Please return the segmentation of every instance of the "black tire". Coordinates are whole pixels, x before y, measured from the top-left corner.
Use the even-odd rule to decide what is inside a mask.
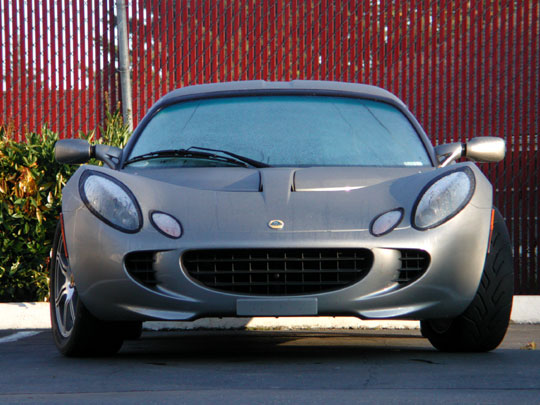
[[[50,308],[52,332],[54,341],[60,352],[66,356],[96,356],[111,355],[117,352],[123,343],[123,337],[118,323],[101,321],[92,315],[86,308],[79,297],[69,269],[69,262],[65,252],[64,244],[62,240],[61,226],[59,222],[56,229],[50,265]]]
[[[136,340],[140,338],[142,334],[142,322],[138,321],[133,321],[131,322],[123,322],[118,324],[119,329],[121,334],[125,340]]]
[[[423,336],[428,338],[432,345],[439,350],[449,352],[486,352],[494,349],[502,342],[509,324],[513,296],[514,284],[513,264],[510,238],[502,216],[499,211],[495,209],[494,226],[489,251],[487,255],[480,284],[472,302],[463,314],[453,319],[441,320],[427,320],[421,321],[421,331]]]

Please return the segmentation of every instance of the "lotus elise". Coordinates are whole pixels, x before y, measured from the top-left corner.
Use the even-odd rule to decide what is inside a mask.
[[[204,317],[351,316],[363,319],[397,319],[420,320],[422,334],[440,351],[489,351],[500,345],[509,323],[513,291],[512,251],[508,232],[500,212],[493,206],[493,187],[474,162],[496,162],[505,158],[505,140],[487,136],[435,146],[403,102],[388,91],[369,85],[319,81],[268,82],[249,81],[190,86],[172,91],[153,105],[135,130],[124,149],[73,139],[58,140],[54,151],[58,162],[81,165],[63,188],[62,211],[53,244],[50,272],[50,302],[53,337],[60,352],[68,356],[116,353],[125,339],[139,337],[143,320],[192,320]],[[104,166],[87,164],[92,157],[104,162]]]

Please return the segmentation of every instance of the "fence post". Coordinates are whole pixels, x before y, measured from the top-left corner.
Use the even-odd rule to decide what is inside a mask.
[[[128,126],[130,133],[133,129],[132,116],[131,80],[129,54],[128,35],[128,22],[126,14],[126,5],[123,0],[117,0],[118,41],[119,55],[119,68],[121,92],[122,104],[122,113],[124,124]]]

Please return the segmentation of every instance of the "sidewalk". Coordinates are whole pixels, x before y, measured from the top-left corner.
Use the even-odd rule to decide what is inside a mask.
[[[414,329],[419,328],[419,321],[397,321],[375,320],[366,321],[353,317],[282,317],[274,318],[256,317],[254,318],[205,318],[190,322],[145,322],[144,327],[151,330],[172,329],[319,329]],[[40,302],[38,303],[0,303],[0,330],[13,329],[50,329],[49,303]],[[540,323],[540,296],[515,296],[511,318],[512,322],[522,324]]]

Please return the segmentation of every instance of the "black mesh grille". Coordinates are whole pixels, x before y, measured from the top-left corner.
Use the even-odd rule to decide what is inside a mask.
[[[127,271],[135,280],[147,286],[152,287],[158,283],[155,275],[155,271],[153,267],[154,259],[154,251],[141,251],[139,252],[133,252],[126,255],[124,260]]]
[[[399,271],[398,279],[396,281],[401,284],[407,284],[416,280],[422,276],[428,268],[430,261],[430,257],[428,253],[422,250],[410,249],[400,250],[401,254],[400,260],[401,264]]]
[[[323,292],[335,290],[354,284],[367,275],[373,263],[373,253],[366,249],[239,249],[237,250],[198,250],[185,252],[182,258],[183,266],[191,277],[210,288],[223,291],[257,295],[293,295]]]

